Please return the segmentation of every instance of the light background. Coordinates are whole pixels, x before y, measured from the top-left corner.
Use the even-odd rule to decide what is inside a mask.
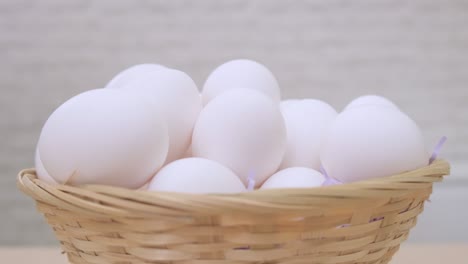
[[[65,100],[78,93],[103,86],[115,74],[126,67],[143,62],[155,62],[185,71],[190,74],[200,87],[211,70],[224,61],[235,58],[250,58],[264,63],[275,73],[281,85],[284,98],[311,97],[325,100],[340,110],[354,97],[364,94],[381,94],[393,100],[419,124],[424,132],[428,146],[433,146],[442,135],[448,136],[449,140],[443,150],[443,156],[451,162],[453,173],[443,184],[436,184],[435,193],[410,240],[420,242],[468,241],[468,228],[466,222],[468,215],[468,164],[466,160],[468,152],[468,1],[400,0],[374,1],[370,0],[346,1],[326,0],[302,1],[215,1],[98,1],[76,0],[10,1],[0,0],[0,245],[43,245],[56,243],[51,232],[35,209],[32,201],[15,188],[15,177],[20,168],[33,167],[33,152],[42,126],[49,114]]]

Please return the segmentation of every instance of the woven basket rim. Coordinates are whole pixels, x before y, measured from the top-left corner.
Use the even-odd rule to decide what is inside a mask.
[[[156,207],[161,211],[166,208],[168,214],[182,214],[193,213],[208,214],[239,211],[263,214],[273,213],[282,210],[292,213],[295,211],[302,212],[309,210],[311,214],[323,214],[325,210],[352,210],[358,207],[377,207],[388,202],[396,197],[414,196],[420,190],[424,196],[433,182],[441,181],[444,176],[450,174],[450,164],[444,160],[436,160],[430,165],[414,170],[391,176],[344,184],[315,188],[273,189],[259,190],[236,194],[197,194],[166,192],[157,192],[142,190],[134,190],[117,187],[101,185],[86,185],[80,186],[58,185],[51,185],[36,178],[35,169],[25,169],[19,172],[17,180],[17,187],[35,200],[62,208],[87,211],[97,214],[126,214],[130,213],[143,214],[153,214],[158,212],[149,210]],[[323,208],[323,203],[327,203],[327,209]]]

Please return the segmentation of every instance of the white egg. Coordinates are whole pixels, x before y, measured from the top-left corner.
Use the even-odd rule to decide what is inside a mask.
[[[320,187],[326,180],[324,176],[319,172],[315,170],[309,168],[301,167],[292,167],[280,171],[271,176],[261,187],[260,189],[285,188],[303,188]]]
[[[37,150],[36,148],[35,157],[35,166],[36,174],[38,178],[39,179],[50,184],[57,184],[57,183],[49,174],[42,163],[41,159]]]
[[[398,108],[393,102],[386,98],[381,96],[375,95],[365,95],[357,98],[352,101],[345,107],[344,111],[351,109],[355,107],[370,105],[382,106],[386,106],[398,109]]]
[[[44,165],[50,174],[58,183],[75,185],[86,184],[102,184],[133,188],[139,188],[152,177],[162,165],[167,156],[168,146],[168,137],[167,126],[161,117],[151,110],[151,104],[119,91],[108,89],[98,89],[86,92],[76,96],[67,101],[54,111],[45,124],[41,133],[38,145],[39,154]]]
[[[181,158],[187,150],[190,144],[194,125],[202,108],[202,104],[199,92],[195,83],[188,75],[181,71],[167,68],[162,70],[153,72],[147,75],[141,75],[132,80],[128,80],[126,84],[117,88],[139,95],[152,102],[154,112],[162,115],[167,122],[169,134],[169,150],[165,164],[180,158]]]
[[[285,99],[287,100],[282,100],[280,103],[281,108],[284,108],[289,107],[296,104],[302,100],[304,99]]]
[[[118,74],[112,79],[108,83],[105,87],[108,88],[117,88],[126,85],[130,81],[141,78],[167,68],[165,66],[158,64],[138,64],[140,65],[135,65],[124,70]]]
[[[328,175],[342,182],[352,182],[371,178],[391,175],[425,166],[428,162],[422,134],[418,126],[406,115],[397,109],[390,107],[369,105],[353,108],[343,112],[338,115],[329,130],[321,151],[321,162]]]
[[[194,156],[210,159],[218,162],[231,169],[247,184],[247,178],[252,175],[257,187],[269,176],[275,172],[281,163],[286,147],[286,128],[278,105],[260,92],[249,89],[235,89],[224,93],[211,101],[201,112],[195,126],[192,141],[192,151]]]
[[[306,167],[318,170],[320,167],[320,148],[327,130],[338,113],[328,104],[319,100],[309,99],[304,100],[284,101],[280,104],[282,114],[285,121],[287,133],[287,149],[280,168],[297,167]]]
[[[214,98],[228,90],[241,88],[252,89],[262,92],[276,102],[279,102],[280,98],[280,89],[277,81],[273,74],[263,65],[255,61],[244,59],[239,59],[226,62],[218,67],[210,74],[205,83],[202,92],[203,102],[205,105]]]
[[[157,174],[149,184],[148,190],[153,191],[183,192],[188,193],[238,193],[246,191],[244,184],[240,180],[231,170],[216,162],[201,158],[187,158],[175,161],[167,165],[159,172]]]

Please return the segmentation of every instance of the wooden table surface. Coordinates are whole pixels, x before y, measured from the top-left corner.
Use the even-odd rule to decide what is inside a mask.
[[[468,264],[468,244],[404,244],[391,263],[394,264]],[[0,248],[0,255],[1,263],[10,263],[21,264],[25,263],[44,264],[67,264],[66,257],[62,255],[60,249],[56,248]]]

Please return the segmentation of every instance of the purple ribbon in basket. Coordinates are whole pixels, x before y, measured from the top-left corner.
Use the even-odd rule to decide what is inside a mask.
[[[247,186],[247,190],[249,191],[253,191],[255,187],[256,181],[254,179],[254,172],[252,171],[250,171],[247,178],[248,183]]]
[[[433,161],[435,161],[440,153],[441,150],[443,146],[447,139],[447,137],[446,136],[442,136],[437,144],[434,148],[433,152],[429,160],[429,164],[433,163]]]
[[[322,165],[320,167],[320,172],[324,175],[326,179],[323,183],[322,186],[329,186],[334,185],[341,184],[343,183],[329,176],[328,174]]]

